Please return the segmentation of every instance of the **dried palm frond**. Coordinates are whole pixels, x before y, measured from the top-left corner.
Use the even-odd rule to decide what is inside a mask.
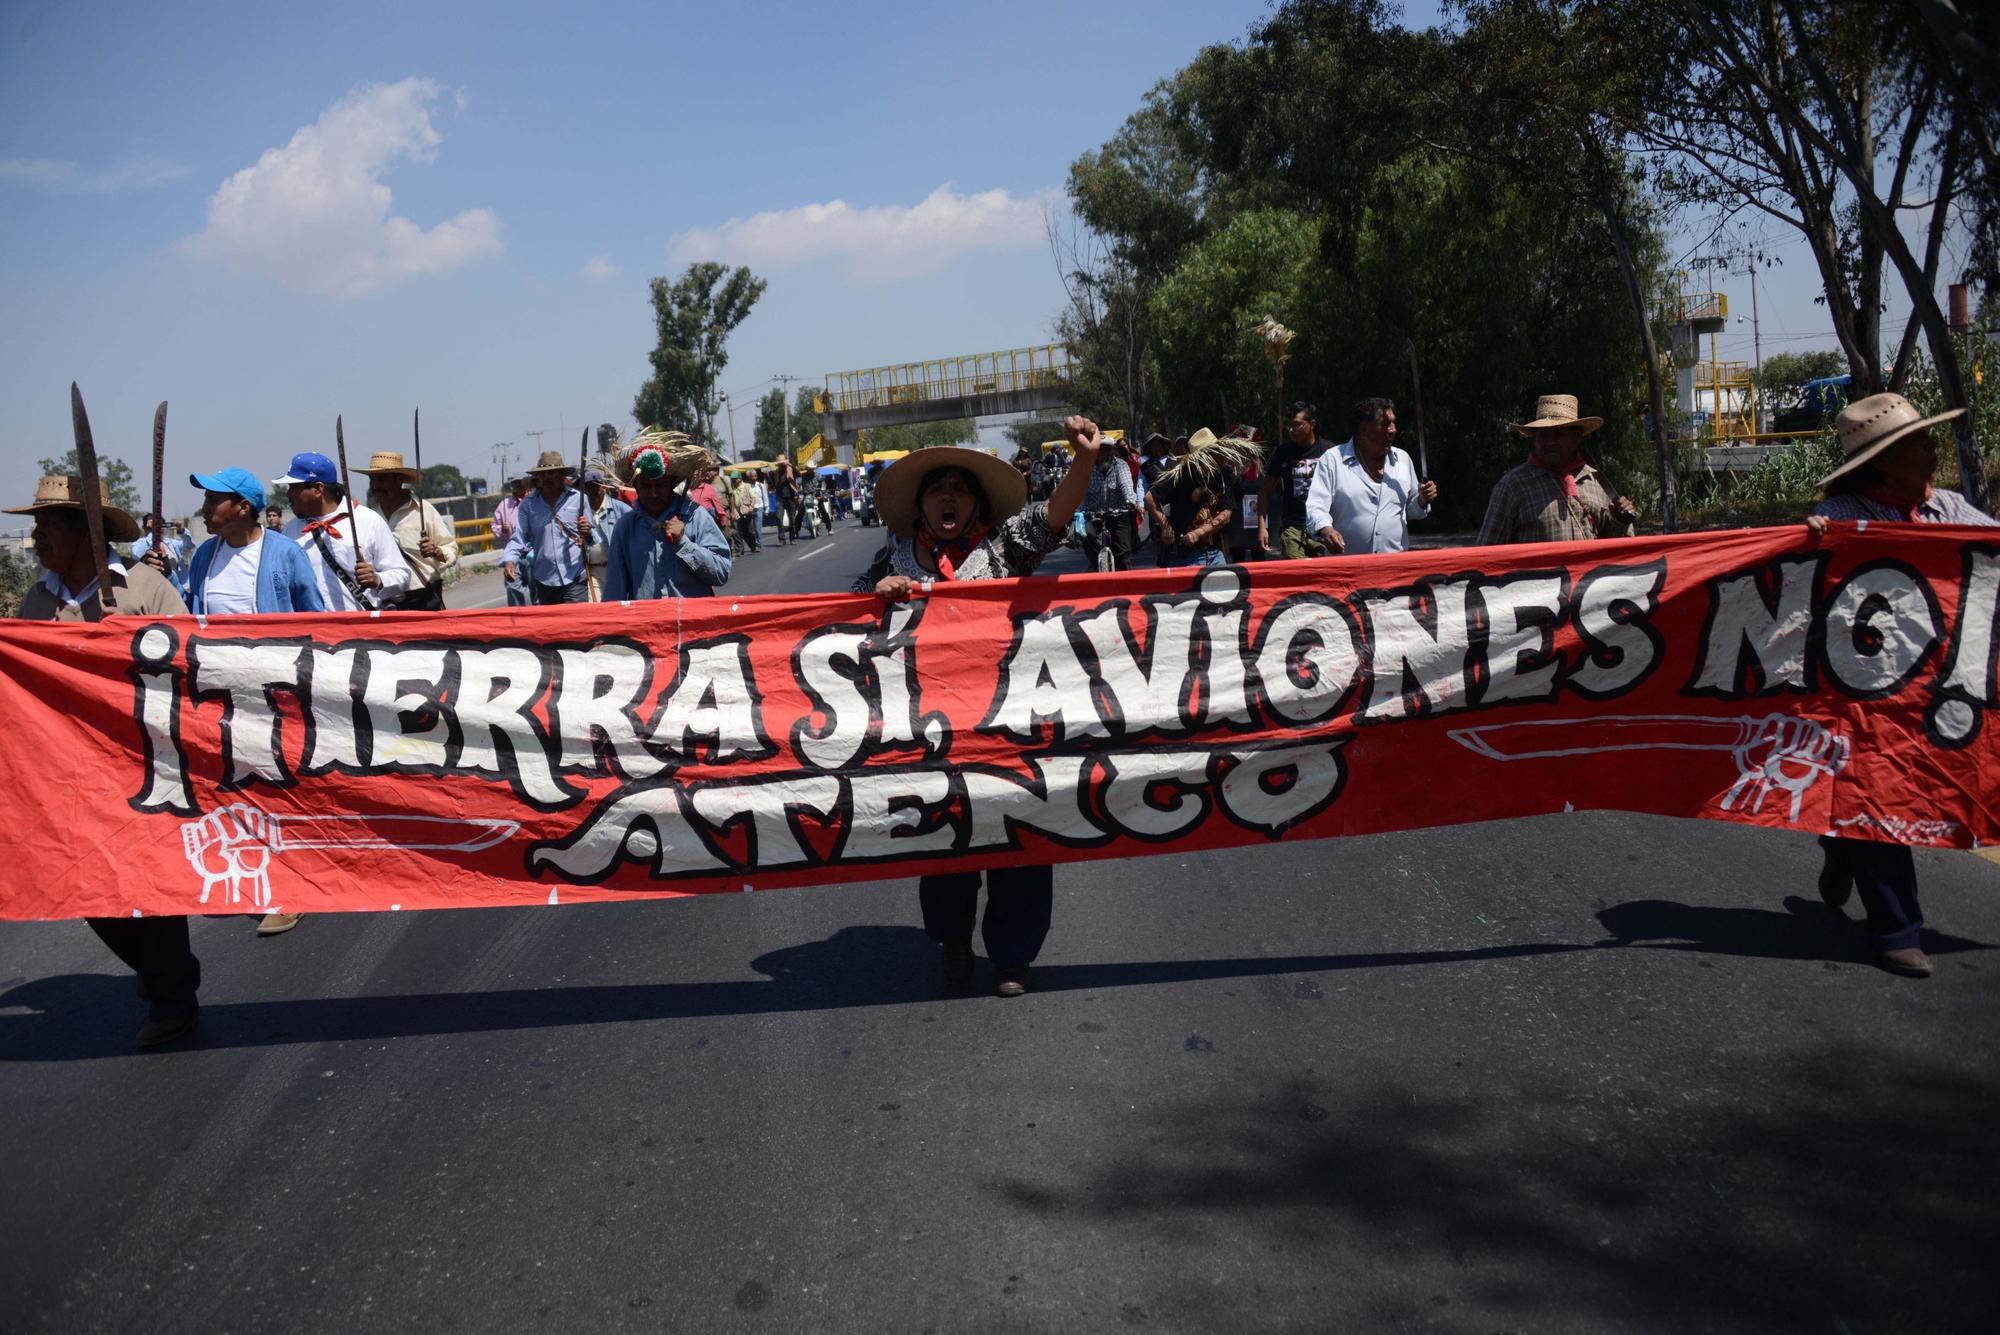
[[[1256,334],[1262,342],[1266,356],[1281,370],[1289,358],[1289,344],[1296,338],[1296,333],[1269,316],[1252,327],[1252,332]]]
[[[1178,484],[1184,479],[1193,479],[1212,486],[1220,484],[1226,472],[1240,476],[1251,464],[1262,462],[1262,448],[1255,442],[1240,436],[1212,437],[1208,440],[1192,443],[1190,450],[1162,473],[1159,480],[1169,484]]]

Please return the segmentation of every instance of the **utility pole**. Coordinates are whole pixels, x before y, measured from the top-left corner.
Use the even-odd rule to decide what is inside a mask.
[[[530,430],[523,433],[534,438],[537,454],[538,462],[541,451],[541,442],[543,437],[548,433],[547,429],[541,430]]]
[[[492,448],[495,464],[496,477],[491,484],[493,491],[497,493],[507,490],[511,476],[512,441],[495,443]]]
[[[721,391],[719,396],[725,408],[732,453],[732,462],[741,462],[734,431],[734,409],[731,397],[727,391]]]
[[[784,425],[783,448],[784,456],[788,458],[793,454],[790,430],[790,416],[791,400],[789,385],[804,378],[793,375],[780,373],[770,378],[779,383],[784,407]]]

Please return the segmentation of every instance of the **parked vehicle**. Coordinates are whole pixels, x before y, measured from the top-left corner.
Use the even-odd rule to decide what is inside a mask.
[[[1801,387],[1799,400],[1792,406],[1777,413],[1772,420],[1772,430],[1777,433],[1809,432],[1819,430],[1850,401],[1851,375],[1841,375],[1808,381]]]

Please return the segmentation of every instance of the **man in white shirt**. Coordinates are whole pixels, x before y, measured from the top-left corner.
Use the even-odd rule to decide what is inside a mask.
[[[344,495],[334,463],[321,453],[303,452],[294,456],[289,472],[272,483],[288,487],[292,517],[282,531],[302,548],[313,571],[320,594],[328,611],[368,610],[409,588],[412,576],[385,518],[366,508],[356,509]],[[359,560],[356,556],[356,535],[359,541]]]
[[[1356,403],[1351,412],[1352,439],[1322,454],[1314,467],[1306,503],[1307,528],[1325,544],[1331,554],[1363,554],[1407,551],[1409,520],[1427,518],[1438,491],[1435,482],[1418,479],[1410,456],[1395,446],[1397,427],[1393,401],[1374,397]]]

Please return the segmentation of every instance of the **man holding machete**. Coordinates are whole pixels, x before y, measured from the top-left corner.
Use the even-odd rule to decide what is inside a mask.
[[[443,611],[444,573],[460,559],[454,527],[432,506],[413,495],[419,481],[418,469],[406,465],[400,451],[376,451],[367,467],[353,470],[368,479],[368,508],[386,518],[393,540],[413,575],[410,587],[398,597],[380,599],[383,608],[406,611]]]
[[[114,550],[92,553],[84,504],[86,482],[80,477],[44,477],[31,504],[4,512],[33,516],[32,542],[45,574],[26,592],[16,616],[26,621],[95,622],[105,617],[101,578],[113,588],[112,600],[118,613],[148,618],[186,615],[185,602],[162,574],[144,563],[123,564]],[[200,965],[191,949],[185,916],[87,917],[89,927],[136,974],[139,996],[148,1003],[149,1017],[133,1040],[140,1049],[159,1047],[191,1035],[197,1026]],[[128,512],[112,504],[99,481],[98,510],[107,545],[137,540],[140,530]]]
[[[1350,411],[1352,434],[1350,440],[1326,452],[1315,465],[1306,503],[1307,525],[1333,556],[1407,551],[1409,543],[1408,520],[1427,518],[1439,490],[1433,481],[1419,479],[1412,458],[1396,445],[1398,428],[1394,401],[1378,397],[1357,401]]]

